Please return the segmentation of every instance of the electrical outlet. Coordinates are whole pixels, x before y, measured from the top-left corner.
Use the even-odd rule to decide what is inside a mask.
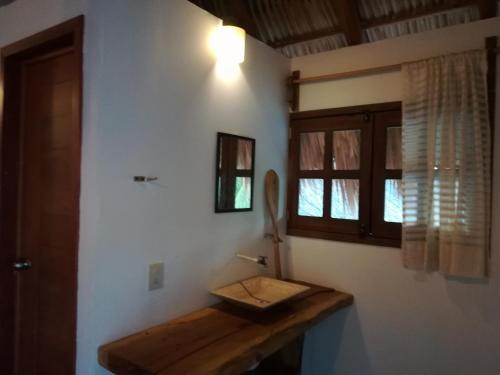
[[[161,261],[160,263],[154,263],[149,265],[149,291],[150,291],[162,288],[164,284],[164,265]]]

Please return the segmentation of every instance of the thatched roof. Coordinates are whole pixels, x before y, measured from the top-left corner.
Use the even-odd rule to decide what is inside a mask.
[[[496,15],[497,0],[478,0],[189,0],[223,19],[229,20],[245,28],[250,34],[275,48],[288,57],[294,57],[317,53],[344,47],[351,44],[367,43],[408,34],[416,33],[474,21]]]

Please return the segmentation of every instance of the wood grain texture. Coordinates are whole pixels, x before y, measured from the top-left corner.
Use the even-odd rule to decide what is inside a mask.
[[[348,294],[310,284],[302,283],[311,287],[309,291],[285,305],[263,313],[248,311],[223,303],[197,311],[182,317],[105,345],[99,347],[99,364],[116,374],[159,374],[163,375],[190,374],[241,374],[255,362],[267,357],[300,336],[310,327],[330,315],[335,311],[353,303],[353,296]]]
[[[483,19],[494,17],[496,16],[497,12],[497,1],[495,0],[476,0],[479,10],[480,14],[480,18]]]
[[[80,16],[0,49],[1,66],[0,91],[4,91],[4,103],[0,107],[0,297],[0,374],[73,374],[76,349],[76,313],[78,221],[79,215],[81,104],[83,30],[84,18]],[[12,265],[15,259],[29,257],[34,266],[29,271],[13,272]]]
[[[396,247],[401,247],[400,232],[400,224],[380,225],[379,229],[383,227],[388,230],[380,230],[378,234],[371,230],[373,220],[383,216],[384,190],[374,191],[373,184],[385,183],[385,181],[374,181],[373,175],[377,175],[378,169],[384,169],[384,177],[399,179],[401,172],[393,171],[385,172],[385,131],[387,126],[401,126],[401,102],[386,103],[291,113],[289,127],[288,192],[287,209],[288,213],[287,228],[287,235]],[[334,179],[358,179],[360,184],[359,197],[359,220],[344,220],[331,217],[332,189]],[[357,129],[361,132],[360,151],[360,167],[356,170],[339,170],[333,168],[333,148],[332,133]],[[324,188],[322,217],[299,216],[299,188],[301,179],[322,179]],[[320,169],[303,170],[301,166],[301,135],[311,132],[323,133],[325,140],[325,152],[319,157],[324,159]],[[378,127],[382,128],[380,134],[384,142],[378,142],[373,129]],[[380,199],[381,207],[372,207],[373,199]],[[378,158],[381,166],[376,168]]]
[[[289,107],[292,112],[297,112],[300,107],[300,82],[297,81],[300,80],[301,74],[300,69],[292,72],[291,76],[287,80],[287,91]]]
[[[362,30],[358,7],[356,1],[346,0],[337,0],[333,2],[333,6],[338,16],[339,22],[342,29],[345,35],[348,45],[356,45],[362,43]]]
[[[34,267],[28,271],[18,273],[17,340],[18,374],[68,374],[74,372],[76,317],[77,266],[80,165],[80,132],[79,111],[71,104],[78,101],[78,61],[74,52],[64,50],[57,54],[51,54],[43,59],[28,60],[23,64],[22,129],[20,176],[19,225],[20,242],[17,257],[30,259]],[[63,70],[69,72],[60,80]],[[59,144],[51,140],[60,139]]]
[[[279,188],[279,178],[277,174],[273,169],[266,172],[265,179],[265,192],[267,208],[271,218],[273,230],[273,262],[275,270],[275,276],[278,280],[282,280],[282,273],[280,249],[279,247],[280,239],[279,233],[278,220]]]

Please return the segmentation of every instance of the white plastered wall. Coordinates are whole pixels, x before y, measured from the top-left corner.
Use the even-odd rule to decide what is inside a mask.
[[[353,293],[355,297],[355,306],[329,319],[312,330],[305,341],[304,375],[471,375],[486,375],[500,373],[500,358],[497,353],[500,340],[500,198],[500,150],[496,146],[494,170],[493,238],[490,280],[483,282],[444,278],[440,274],[427,275],[404,270],[398,249],[301,238],[289,237],[289,267],[292,277],[333,287]],[[485,36],[500,35],[500,17],[469,24],[293,59],[292,70],[300,70],[303,77],[389,65],[472,49],[483,48]],[[300,110],[310,110],[401,100],[401,77],[399,72],[383,74],[301,86]],[[500,119],[500,95],[497,95],[497,119]],[[500,144],[500,132],[496,131],[496,145]],[[497,84],[497,93],[500,87],[500,75]]]
[[[215,59],[209,48],[209,37],[220,21],[185,0],[19,0],[0,9],[0,47],[81,14],[85,14],[83,148],[79,269],[77,374],[84,375],[107,373],[97,363],[97,347],[102,344],[215,302],[206,290],[230,281],[262,272],[257,266],[234,258],[236,251],[269,256],[272,244],[262,236],[268,230],[263,197],[263,177],[267,169],[275,169],[284,182],[287,150],[287,112],[285,83],[289,70],[289,61],[262,43],[248,37],[246,61],[232,80],[223,79],[215,72]],[[215,152],[217,130],[256,138],[254,209],[251,213],[214,214]],[[165,262],[165,288],[148,293],[148,264],[159,261]],[[158,182],[142,186],[132,181],[134,175],[158,175]],[[280,213],[282,217],[285,184],[281,183]]]

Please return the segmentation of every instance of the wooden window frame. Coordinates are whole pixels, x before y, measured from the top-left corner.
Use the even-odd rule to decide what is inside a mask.
[[[386,129],[402,125],[401,102],[386,103],[342,108],[291,113],[289,135],[287,235],[298,236],[394,247],[401,247],[401,224],[384,222],[385,179],[402,179],[402,170],[385,170],[386,150]],[[359,204],[359,220],[350,220],[334,219],[330,217],[332,179],[360,179]],[[334,131],[360,129],[362,133],[360,147],[360,169],[355,171],[343,170],[332,170],[332,140]],[[298,216],[299,178],[319,178],[324,180],[323,218]],[[300,171],[300,133],[316,131],[325,132],[324,170]]]

